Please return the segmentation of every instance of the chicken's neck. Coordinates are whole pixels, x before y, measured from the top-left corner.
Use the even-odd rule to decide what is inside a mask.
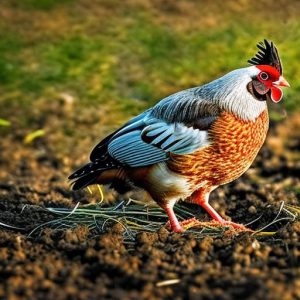
[[[243,120],[248,121],[254,121],[267,107],[266,101],[262,101],[255,98],[253,96],[247,89],[247,85],[252,79],[250,75],[247,71],[248,68],[239,69],[229,73],[224,76],[205,85],[198,91],[206,97],[210,98],[212,102],[218,105],[221,109],[229,112],[233,114]]]

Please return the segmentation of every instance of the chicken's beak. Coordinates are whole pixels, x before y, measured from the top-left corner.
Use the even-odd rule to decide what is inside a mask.
[[[273,82],[273,85],[278,86],[286,87],[290,87],[290,85],[283,76],[280,76],[279,80]]]

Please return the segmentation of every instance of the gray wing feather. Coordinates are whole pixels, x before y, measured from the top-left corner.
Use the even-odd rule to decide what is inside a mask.
[[[143,130],[141,134],[141,138],[148,143],[161,149],[167,152],[171,152],[177,154],[188,154],[193,152],[197,149],[204,146],[208,145],[207,135],[207,131],[203,130],[194,129],[193,127],[188,127],[181,123],[170,123],[170,124],[156,120],[158,122],[154,124],[160,124],[161,132],[157,137],[157,135],[153,135],[153,131],[158,132],[157,129],[153,129],[153,125],[146,126]],[[149,121],[151,122],[155,122],[154,118]]]
[[[144,142],[141,138],[141,130],[135,130],[125,134],[114,139],[109,143],[108,147],[108,151],[112,157],[116,159],[123,164],[127,165],[131,167],[140,167],[150,165],[167,160],[168,160],[168,154],[164,151],[151,145]]]
[[[136,129],[128,132],[124,127],[122,135],[118,134],[112,138],[108,145],[108,151],[111,156],[123,164],[132,167],[142,167],[168,160],[170,152],[177,154],[187,154],[192,152],[199,148],[208,144],[206,131],[201,131],[197,129],[189,128],[182,124],[169,124],[155,120],[158,122],[152,126],[155,121],[153,118],[150,120],[144,120],[144,130]],[[157,124],[159,124],[160,128],[157,128]],[[149,122],[153,124],[147,125]],[[132,128],[136,128],[134,125]]]
[[[218,116],[221,110],[216,101],[212,101],[211,96],[211,89],[205,85],[204,86],[188,89],[171,95],[165,98],[156,104],[152,109],[150,113],[152,117],[158,118],[168,122],[182,122],[186,124],[195,122],[207,117],[213,117]]]
[[[200,148],[209,144],[207,130],[221,112],[218,106],[205,97],[205,86],[199,88],[195,88],[183,91],[170,96],[164,99],[152,108],[125,124],[120,130],[115,133],[109,141],[107,149],[109,154],[115,159],[125,165],[132,167],[139,167],[146,166],[165,161],[169,159],[169,153],[182,155],[191,153]]]

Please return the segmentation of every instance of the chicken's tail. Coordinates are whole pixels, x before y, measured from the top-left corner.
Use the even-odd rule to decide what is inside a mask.
[[[79,169],[77,170],[68,177],[68,179],[72,181],[71,185],[73,190],[78,190],[86,187],[90,185],[98,183],[99,178],[102,173],[109,170],[114,169],[118,166],[112,161],[104,160],[105,161],[100,161],[90,162],[85,165]]]

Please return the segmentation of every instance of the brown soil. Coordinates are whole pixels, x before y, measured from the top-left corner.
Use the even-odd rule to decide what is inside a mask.
[[[1,139],[0,222],[21,228],[18,230],[0,226],[0,299],[267,299],[300,299],[299,243],[300,222],[280,222],[271,226],[268,230],[278,230],[276,235],[269,237],[253,237],[249,232],[232,236],[206,237],[197,240],[191,232],[184,235],[170,233],[163,227],[156,233],[139,233],[134,241],[124,241],[122,228],[117,224],[103,233],[80,226],[73,229],[54,229],[45,225],[33,235],[28,237],[29,232],[40,224],[53,220],[54,216],[45,210],[45,206],[60,207],[73,207],[75,202],[91,203],[96,200],[85,192],[71,192],[65,179],[69,171],[75,167],[71,160],[64,160],[61,154],[51,150],[53,146],[47,137],[37,140],[30,146],[23,146],[20,132],[6,133],[6,139]],[[211,201],[214,206],[221,214],[231,216],[234,221],[248,223],[263,214],[261,218],[249,227],[255,229],[260,228],[272,221],[276,214],[281,201],[299,206],[299,176],[300,172],[299,155],[299,116],[297,115],[279,125],[273,126],[267,143],[262,150],[253,168],[245,175],[233,183],[218,189],[212,194]],[[200,208],[196,208],[198,218],[210,220]],[[106,192],[106,198],[113,199],[117,195]]]

